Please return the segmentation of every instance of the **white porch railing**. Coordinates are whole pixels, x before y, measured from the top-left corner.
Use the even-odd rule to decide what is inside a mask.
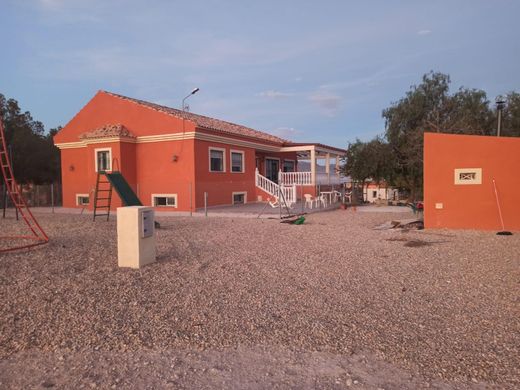
[[[290,185],[279,185],[259,173],[258,169],[256,169],[255,176],[255,182],[256,186],[273,197],[280,198],[280,191],[287,204],[291,204],[296,203],[297,199],[296,188],[296,184]]]
[[[285,172],[279,171],[279,183],[283,185],[312,185],[312,172]]]

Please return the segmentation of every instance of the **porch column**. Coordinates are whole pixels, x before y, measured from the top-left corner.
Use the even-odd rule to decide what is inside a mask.
[[[335,173],[337,177],[337,181],[339,185],[339,175],[340,177],[339,168],[339,155],[336,155],[335,158]]]
[[[316,184],[316,153],[314,147],[312,147],[312,148],[310,151],[310,155],[311,175],[311,182],[314,187]]]
[[[330,186],[330,153],[326,153],[325,162],[326,164],[325,171],[327,175],[327,181]]]

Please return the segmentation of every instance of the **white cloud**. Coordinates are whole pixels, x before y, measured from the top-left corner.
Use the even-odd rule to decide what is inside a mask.
[[[302,132],[291,127],[279,127],[273,130],[272,129],[272,134],[276,135],[282,138],[289,139],[291,139],[296,136],[302,133]]]
[[[290,93],[273,90],[269,90],[258,93],[257,96],[269,98],[273,99],[290,97],[294,95],[293,93]]]
[[[309,95],[309,100],[318,106],[322,111],[326,115],[332,117],[336,116],[339,110],[342,97],[327,91],[319,90]]]
[[[421,30],[416,33],[419,35],[427,35],[432,33],[432,31],[427,29],[423,29],[425,30]]]

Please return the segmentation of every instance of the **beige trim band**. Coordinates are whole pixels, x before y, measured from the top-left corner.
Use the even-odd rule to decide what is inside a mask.
[[[282,147],[273,146],[247,141],[240,140],[233,138],[197,132],[186,132],[184,133],[175,133],[159,135],[138,137],[134,139],[130,138],[114,137],[98,139],[89,139],[76,142],[62,143],[54,144],[60,149],[83,148],[90,144],[99,144],[115,142],[137,143],[138,144],[142,143],[165,142],[169,141],[192,140],[194,139],[199,140],[222,143],[235,146],[245,147],[267,151],[275,152],[279,152]]]

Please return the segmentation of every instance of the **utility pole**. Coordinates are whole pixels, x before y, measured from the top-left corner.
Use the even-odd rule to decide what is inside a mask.
[[[506,103],[505,98],[501,95],[500,95],[496,97],[495,101],[497,109],[498,117],[497,133],[497,137],[500,137],[501,133],[502,121],[502,112],[505,107]]]

